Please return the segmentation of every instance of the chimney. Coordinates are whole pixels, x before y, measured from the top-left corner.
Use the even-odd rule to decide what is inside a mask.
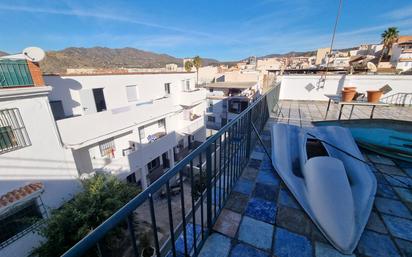
[[[32,61],[27,60],[27,63],[30,73],[31,74],[34,86],[45,86],[45,83],[43,79],[42,72],[40,68],[38,63],[30,62]]]

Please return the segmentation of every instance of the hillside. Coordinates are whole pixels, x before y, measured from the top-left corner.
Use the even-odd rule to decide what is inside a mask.
[[[9,54],[8,53],[0,51],[0,56],[4,56]]]
[[[43,73],[58,73],[65,72],[67,68],[147,68],[165,67],[165,64],[174,63],[182,67],[182,59],[165,54],[159,54],[132,48],[125,48],[115,49],[102,47],[82,48],[71,47],[58,51],[47,51],[45,60],[40,63]],[[203,58],[204,65],[208,65],[210,63],[218,63],[218,60]],[[0,55],[6,55],[6,53],[0,51]]]

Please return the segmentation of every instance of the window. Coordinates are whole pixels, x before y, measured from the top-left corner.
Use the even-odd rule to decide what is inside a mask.
[[[227,118],[221,118],[221,125],[223,126],[227,124]]]
[[[210,92],[212,93],[214,90],[213,88],[210,88],[209,91]]]
[[[149,173],[150,172],[159,167],[160,165],[160,160],[158,156],[157,158],[153,160],[147,164],[148,168]]]
[[[99,143],[99,147],[100,151],[102,157],[108,157],[113,158],[114,156],[115,146],[114,139],[110,139]]]
[[[164,86],[165,93],[166,95],[170,95],[170,83],[165,83]]]
[[[0,154],[7,152],[13,151],[31,145],[31,143],[19,111],[16,107],[12,109],[6,109],[0,110]]]
[[[213,102],[211,101],[209,101],[208,104],[209,105],[207,109],[207,112],[213,112]]]
[[[190,80],[182,80],[182,90],[185,91],[190,91]]]
[[[128,102],[138,101],[136,100],[138,100],[137,87],[136,85],[128,85],[130,86],[126,86],[126,93]]]
[[[53,115],[55,120],[57,120],[65,118],[64,110],[63,108],[62,101],[50,101],[50,104]]]
[[[160,119],[162,120],[158,120],[158,127],[161,128],[165,128],[165,119]]]
[[[140,128],[139,129],[139,136],[141,142],[145,137],[145,127],[144,126]]]
[[[21,237],[31,231],[29,228],[33,228],[34,224],[39,224],[38,221],[42,220],[43,216],[42,212],[36,202],[36,199],[33,199],[14,208],[10,211],[0,216],[0,249]],[[44,211],[44,208],[41,209]]]
[[[96,88],[92,90],[95,102],[96,107],[96,111],[99,112],[107,110],[106,105],[106,104],[104,96],[103,88]]]
[[[133,171],[133,173],[127,176],[126,181],[129,183],[134,183],[135,185],[136,181],[137,183],[135,174]]]
[[[209,122],[213,122],[214,124],[215,120],[215,117],[213,116],[207,116],[208,123]]]

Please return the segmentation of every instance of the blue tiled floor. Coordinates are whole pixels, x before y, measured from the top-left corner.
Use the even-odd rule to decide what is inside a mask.
[[[359,243],[358,247],[358,251],[362,254],[367,256],[380,257],[394,256],[393,257],[399,256],[398,252],[396,249],[395,245],[389,236],[369,231],[365,231],[362,236]]]
[[[251,198],[248,204],[246,209],[245,214],[246,215],[255,219],[263,221],[269,223],[273,224],[275,223],[276,211],[276,206],[274,202],[272,202],[257,198]]]
[[[234,246],[230,254],[230,257],[269,257],[269,254],[263,251],[257,249],[253,247],[242,243],[238,243],[238,244]]]
[[[276,228],[275,236],[274,251],[275,255],[279,257],[299,256],[304,257],[308,257],[312,256],[312,245],[308,238],[291,232],[287,230],[280,228]]]
[[[403,163],[399,164],[387,158],[366,152],[367,159],[375,165],[380,164],[379,169],[374,168],[378,183],[376,198],[373,211],[359,243],[353,255],[342,255],[329,243],[319,231],[271,168],[269,157],[260,155],[259,159],[250,159],[248,166],[254,169],[255,174],[245,174],[234,187],[234,191],[224,207],[242,215],[241,221],[235,237],[231,238],[231,251],[220,257],[236,256],[265,257],[302,256],[331,257],[356,256],[360,257],[399,256],[412,256],[412,191],[406,186],[412,184],[411,171],[412,165]],[[253,150],[257,153],[263,153],[263,148],[259,146]],[[201,257],[215,256],[209,251]],[[268,141],[264,145],[271,145]]]
[[[240,178],[236,184],[233,190],[236,192],[242,193],[248,195],[250,195],[252,192],[254,188],[254,184],[252,181],[241,178]]]
[[[262,222],[248,217],[244,217],[239,229],[239,235],[238,239],[243,242],[247,243],[259,249],[268,251],[271,249],[273,230],[273,226],[267,223]]]

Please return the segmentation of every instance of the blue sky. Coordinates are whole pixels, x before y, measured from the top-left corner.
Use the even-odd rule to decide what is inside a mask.
[[[252,55],[260,56],[272,53],[284,53],[290,51],[306,51],[329,45],[334,21],[339,0],[189,0],[101,1],[89,0],[73,1],[35,0],[1,0],[0,5],[0,19],[1,29],[0,50],[12,53],[20,52],[24,47],[34,45],[49,50],[57,50],[72,46],[81,47],[103,46],[115,48],[129,47],[169,54],[178,57],[184,57],[197,55],[224,60],[237,60]],[[380,33],[389,26],[397,26],[402,34],[412,34],[412,0],[343,0],[343,7],[336,40],[336,48],[349,47],[365,43],[376,43],[380,41]]]

